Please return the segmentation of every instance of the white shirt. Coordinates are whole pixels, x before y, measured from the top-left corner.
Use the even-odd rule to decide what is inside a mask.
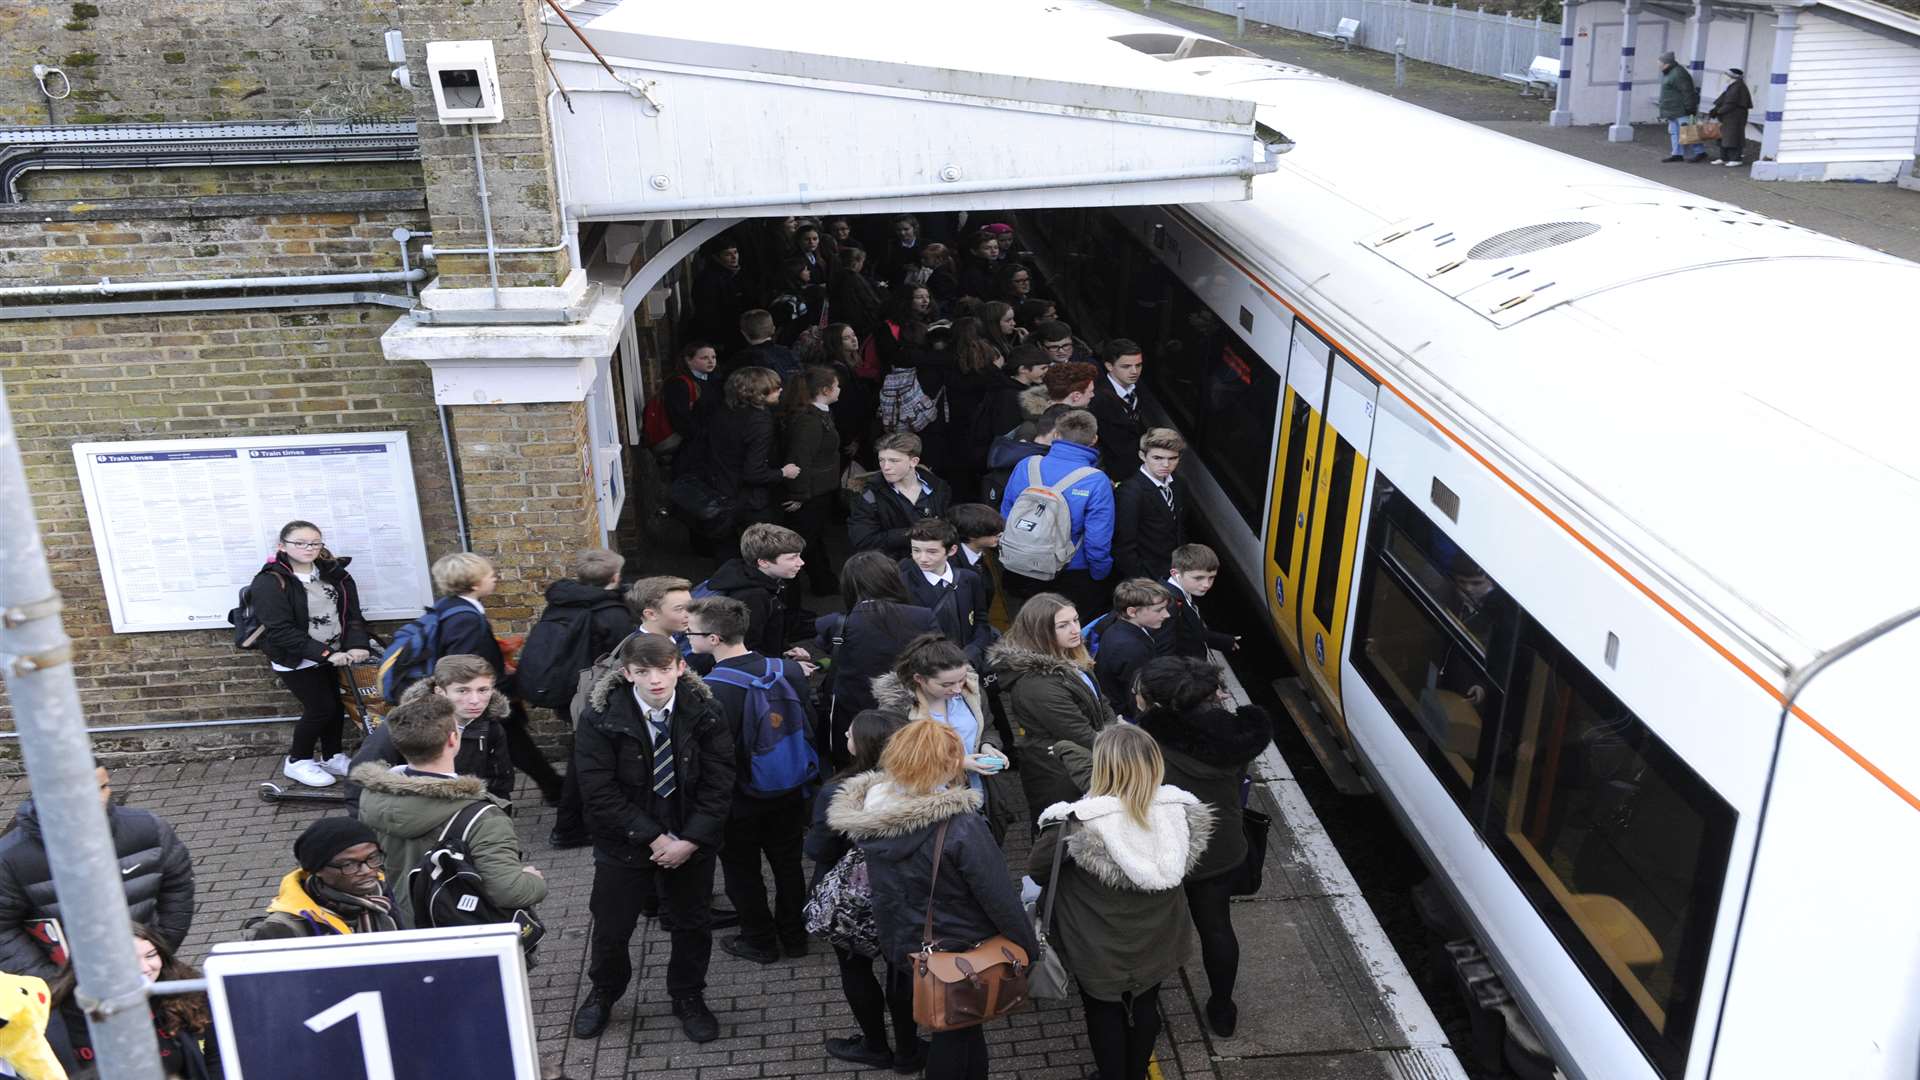
[[[484,616],[486,610],[480,600],[470,596],[464,596],[461,598],[473,605],[476,610]]]
[[[959,545],[960,551],[969,564],[969,568],[978,566],[985,556],[985,551],[976,552],[964,544]]]
[[[941,585],[952,586],[954,582],[954,571],[949,563],[944,569],[942,574],[937,575],[923,570],[921,572],[929,584],[937,586]]]
[[[677,699],[677,690],[662,707],[656,710],[647,705],[641,694],[638,686],[633,686],[632,691],[636,703],[640,709],[644,720],[649,724],[653,724],[655,715],[661,712],[670,718]]]
[[[830,412],[830,407],[817,401],[812,402],[813,407],[823,412]]]
[[[1143,465],[1140,470],[1141,474],[1147,478],[1153,485],[1164,490],[1171,488],[1171,477],[1163,480],[1156,476]]]
[[[1110,373],[1106,377],[1117,395],[1124,401],[1129,399],[1137,392],[1137,384],[1131,386],[1120,383]]]

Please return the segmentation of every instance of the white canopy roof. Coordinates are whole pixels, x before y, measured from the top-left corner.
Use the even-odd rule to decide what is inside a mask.
[[[1253,104],[1203,86],[1184,73],[1107,38],[1105,27],[1076,9],[1027,0],[976,0],[965,5],[938,5],[922,0],[838,0],[820,4],[749,0],[721,4],[588,0],[572,7],[574,21],[617,73],[609,74],[555,16],[548,43],[566,99],[552,108],[569,217],[584,220],[995,207],[1182,203],[1245,199],[1252,175],[1267,171],[1286,143],[1278,133],[1255,124]]]

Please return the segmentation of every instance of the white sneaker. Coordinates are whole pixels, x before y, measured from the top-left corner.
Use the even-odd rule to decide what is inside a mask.
[[[335,776],[315,761],[310,759],[298,761],[289,758],[284,760],[283,775],[303,785],[313,787],[326,787],[335,783]]]
[[[1742,166],[1746,163],[1740,160],[1730,160],[1723,163],[1725,167],[1732,168],[1737,168]]]
[[[347,755],[342,752],[320,762],[320,767],[333,776],[343,778],[347,776],[350,770],[351,762]]]

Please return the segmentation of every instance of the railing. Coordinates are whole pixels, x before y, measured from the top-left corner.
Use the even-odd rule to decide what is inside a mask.
[[[1462,6],[1416,3],[1409,0],[1174,0],[1180,4],[1230,16],[1243,15],[1247,21],[1304,33],[1331,33],[1344,17],[1358,20],[1360,27],[1352,45],[1391,54],[1396,39],[1404,37],[1407,57],[1489,77],[1526,72],[1535,56],[1559,56],[1559,24],[1536,17],[1525,19]]]

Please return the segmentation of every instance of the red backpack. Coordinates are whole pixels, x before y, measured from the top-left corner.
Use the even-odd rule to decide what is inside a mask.
[[[653,448],[675,434],[666,407],[664,384],[659,392],[646,402],[642,416],[643,438],[647,447]],[[691,405],[699,400],[700,391],[697,382],[685,373],[673,377],[687,385]]]

